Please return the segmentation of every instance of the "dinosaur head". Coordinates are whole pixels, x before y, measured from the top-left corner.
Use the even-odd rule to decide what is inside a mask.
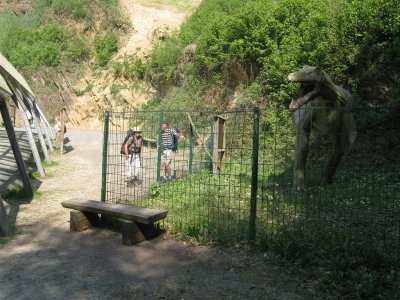
[[[294,111],[303,105],[312,100],[313,100],[320,90],[322,83],[324,79],[324,73],[318,67],[310,66],[304,66],[301,70],[288,74],[288,81],[300,83],[300,87],[289,107],[290,111]]]

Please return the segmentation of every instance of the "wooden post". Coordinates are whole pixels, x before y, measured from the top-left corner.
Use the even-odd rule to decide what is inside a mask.
[[[7,106],[4,100],[0,100],[0,107],[1,113],[6,129],[10,143],[16,162],[21,178],[24,188],[25,192],[29,195],[33,195],[33,191],[26,168],[19,146],[12,123]]]
[[[224,171],[225,161],[226,134],[226,125],[225,123],[226,119],[221,116],[214,116],[214,139],[213,146],[214,144],[213,151],[213,175],[216,175],[220,171]]]
[[[46,129],[49,134],[50,140],[54,140],[54,133],[52,127],[41,110],[39,106],[38,106],[36,102],[34,103],[35,107],[39,114],[40,118],[43,122]]]
[[[48,127],[46,123],[44,121],[43,123],[46,136],[47,143],[49,147],[50,152],[53,152],[54,150],[52,143],[51,138],[52,135],[51,135]]]
[[[9,109],[10,119],[11,117],[13,127],[15,127],[16,117],[16,108],[15,106],[11,104],[11,106],[9,103],[9,105],[10,111]]]
[[[38,171],[41,177],[45,178],[45,173],[41,163],[41,161],[36,145],[29,122],[26,115],[24,110],[15,95],[13,95],[12,98],[14,102],[14,103],[18,108],[20,112],[21,118],[23,119],[25,130],[26,128],[26,132],[31,148],[32,152]]]
[[[65,107],[61,110],[60,115],[60,120],[61,124],[60,137],[59,135],[60,141],[60,153],[63,154],[64,150],[64,137],[65,119]]]
[[[0,195],[0,236],[8,236],[10,233],[10,228],[7,213],[1,197]]]
[[[98,214],[94,213],[84,212],[77,210],[71,210],[70,215],[70,231],[73,232],[80,232],[99,225],[100,221]]]
[[[132,221],[123,220],[122,227],[122,244],[128,246],[135,245],[147,239],[155,237],[159,232],[152,222],[152,224],[145,224],[139,223]]]
[[[158,149],[157,164],[156,175],[157,181],[160,181],[161,175],[161,166],[162,148],[162,127],[163,119],[164,117],[163,112],[160,112],[159,126],[158,139]],[[163,175],[165,175],[164,173]],[[165,170],[164,171],[165,173]]]
[[[46,162],[50,164],[51,162],[47,149],[46,143],[45,143],[39,121],[34,111],[32,109],[31,113],[33,120],[33,122],[37,131],[38,136],[41,146],[43,153],[45,157]]]
[[[46,123],[47,121],[44,115],[42,115],[42,114],[39,107],[38,106],[35,99],[29,99],[31,100],[33,112],[35,113],[38,124],[39,122],[39,127],[41,130],[41,123],[43,123],[44,132],[46,137],[47,143],[50,151],[53,152],[53,147],[51,139],[52,139],[52,131],[49,125],[49,128]]]
[[[252,167],[251,186],[250,205],[249,228],[249,239],[250,243],[254,245],[254,242],[256,238],[256,229],[257,207],[257,202],[258,180],[258,164],[259,164],[258,160],[259,156],[258,157],[259,147],[259,135],[260,109],[257,107],[255,107],[253,113],[253,121],[254,119],[253,128],[253,139],[252,162]]]

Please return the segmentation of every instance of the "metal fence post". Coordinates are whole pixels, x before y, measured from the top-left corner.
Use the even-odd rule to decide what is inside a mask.
[[[252,164],[251,187],[250,206],[249,237],[249,241],[254,243],[256,236],[256,222],[257,200],[258,178],[258,162],[259,140],[259,131],[260,109],[256,106],[253,111],[253,117],[254,121],[253,126],[253,137],[252,160]]]
[[[64,137],[65,119],[65,113],[66,109],[67,108],[63,107],[60,113],[60,118],[61,126],[59,140],[60,138],[60,154],[62,155],[64,152]]]
[[[209,150],[210,155],[211,153],[209,160],[209,166],[211,173],[213,170],[213,159],[212,154],[214,150],[214,120],[211,120],[210,129],[210,133]]]
[[[162,130],[163,116],[163,112],[160,113],[159,128],[158,145],[158,150],[157,167],[157,181],[161,180],[160,179],[161,168],[161,164],[162,146],[161,148],[162,142]]]
[[[105,113],[104,111],[104,127],[103,140],[102,161],[102,173],[101,194],[101,201],[105,203],[106,197],[106,188],[107,168],[107,158],[108,142],[109,122],[109,118],[110,114],[107,110]]]
[[[189,174],[192,174],[193,170],[193,145],[194,147],[193,138],[193,129],[192,125],[190,125],[189,138]]]

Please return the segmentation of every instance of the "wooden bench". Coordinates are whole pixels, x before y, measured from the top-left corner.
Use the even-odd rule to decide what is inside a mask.
[[[108,203],[99,201],[91,200],[72,199],[64,201],[61,203],[63,207],[73,209],[70,213],[70,230],[72,231],[79,232],[99,225],[101,221],[98,215],[109,215],[124,219],[122,226],[122,243],[125,245],[134,245],[144,240],[156,236],[159,232],[153,223],[166,218],[168,211],[162,210],[131,206],[129,205]]]

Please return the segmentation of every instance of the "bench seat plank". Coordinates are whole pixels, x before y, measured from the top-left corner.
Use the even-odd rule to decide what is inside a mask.
[[[93,200],[71,199],[60,202],[63,207],[87,212],[102,214],[106,214],[141,223],[147,224],[151,224],[162,219],[166,218],[168,211],[164,210],[153,209],[141,207],[136,207],[128,205],[120,204],[109,203]]]

